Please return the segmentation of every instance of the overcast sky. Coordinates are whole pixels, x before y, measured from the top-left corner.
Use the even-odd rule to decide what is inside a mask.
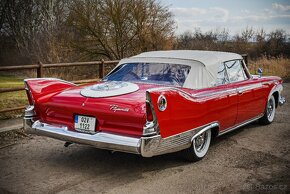
[[[222,30],[224,28],[228,29],[231,34],[235,34],[240,32],[247,27],[252,27],[256,30],[262,28],[268,32],[275,29],[284,29],[290,35],[290,0],[161,0],[162,4],[169,6],[170,10],[174,15],[177,24],[176,35],[186,31],[190,31],[195,28],[199,28],[203,31],[213,30],[218,29]]]

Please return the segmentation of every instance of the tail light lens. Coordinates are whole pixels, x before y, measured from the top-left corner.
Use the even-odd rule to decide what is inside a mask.
[[[26,91],[27,97],[30,105],[33,105],[33,101],[30,95],[30,93],[27,89]]]
[[[146,102],[146,115],[147,121],[151,122],[152,120],[153,122],[153,116],[151,107],[149,102]]]
[[[28,100],[30,105],[33,105],[34,103],[34,101],[31,93],[28,85],[26,82],[24,82],[25,86],[25,88]]]

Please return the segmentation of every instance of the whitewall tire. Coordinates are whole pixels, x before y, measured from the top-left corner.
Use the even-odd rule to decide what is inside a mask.
[[[193,139],[191,147],[183,151],[183,154],[185,158],[189,161],[198,161],[204,158],[206,155],[210,146],[211,138],[211,129],[209,129]]]
[[[266,105],[265,111],[263,117],[258,121],[262,124],[269,124],[273,122],[275,116],[276,110],[276,104],[274,96],[272,95],[268,101]]]

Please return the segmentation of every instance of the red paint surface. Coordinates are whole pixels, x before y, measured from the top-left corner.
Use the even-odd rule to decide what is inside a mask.
[[[178,88],[185,92],[169,89],[150,92],[150,96],[156,113],[160,129],[160,133],[162,137],[167,137],[173,135],[216,121],[220,122],[220,130],[226,129],[236,124],[259,115],[264,112],[268,96],[271,89],[277,85],[273,80],[282,80],[277,77],[266,77],[264,78],[258,78],[240,82],[204,89],[197,90]],[[56,80],[31,80],[27,82],[35,101],[35,107],[37,114],[41,121],[52,124],[69,126],[69,130],[74,131],[74,115],[77,114],[96,117],[97,121],[96,131],[104,131],[110,133],[119,134],[128,136],[141,137],[143,132],[143,127],[146,121],[146,110],[145,97],[146,90],[162,86],[151,84],[138,84],[140,89],[135,92],[118,96],[99,98],[88,98],[81,95],[80,90],[88,85],[76,86]],[[168,103],[167,110],[160,112],[157,107],[158,96],[162,94],[166,97]],[[262,83],[260,88],[250,89],[243,92],[243,94],[238,94],[236,88],[253,85],[253,84]],[[129,112],[115,111],[110,110],[110,105],[117,105],[121,108],[129,108]]]

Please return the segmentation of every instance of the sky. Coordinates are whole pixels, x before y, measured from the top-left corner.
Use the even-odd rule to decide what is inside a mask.
[[[253,27],[254,31],[263,28],[267,33],[276,29],[284,29],[289,36],[290,32],[290,0],[159,0],[163,5],[167,5],[174,16],[177,25],[176,34],[180,34],[186,31],[191,31],[198,27],[203,32],[211,30],[220,30],[226,29],[233,35],[239,33],[244,29]]]

